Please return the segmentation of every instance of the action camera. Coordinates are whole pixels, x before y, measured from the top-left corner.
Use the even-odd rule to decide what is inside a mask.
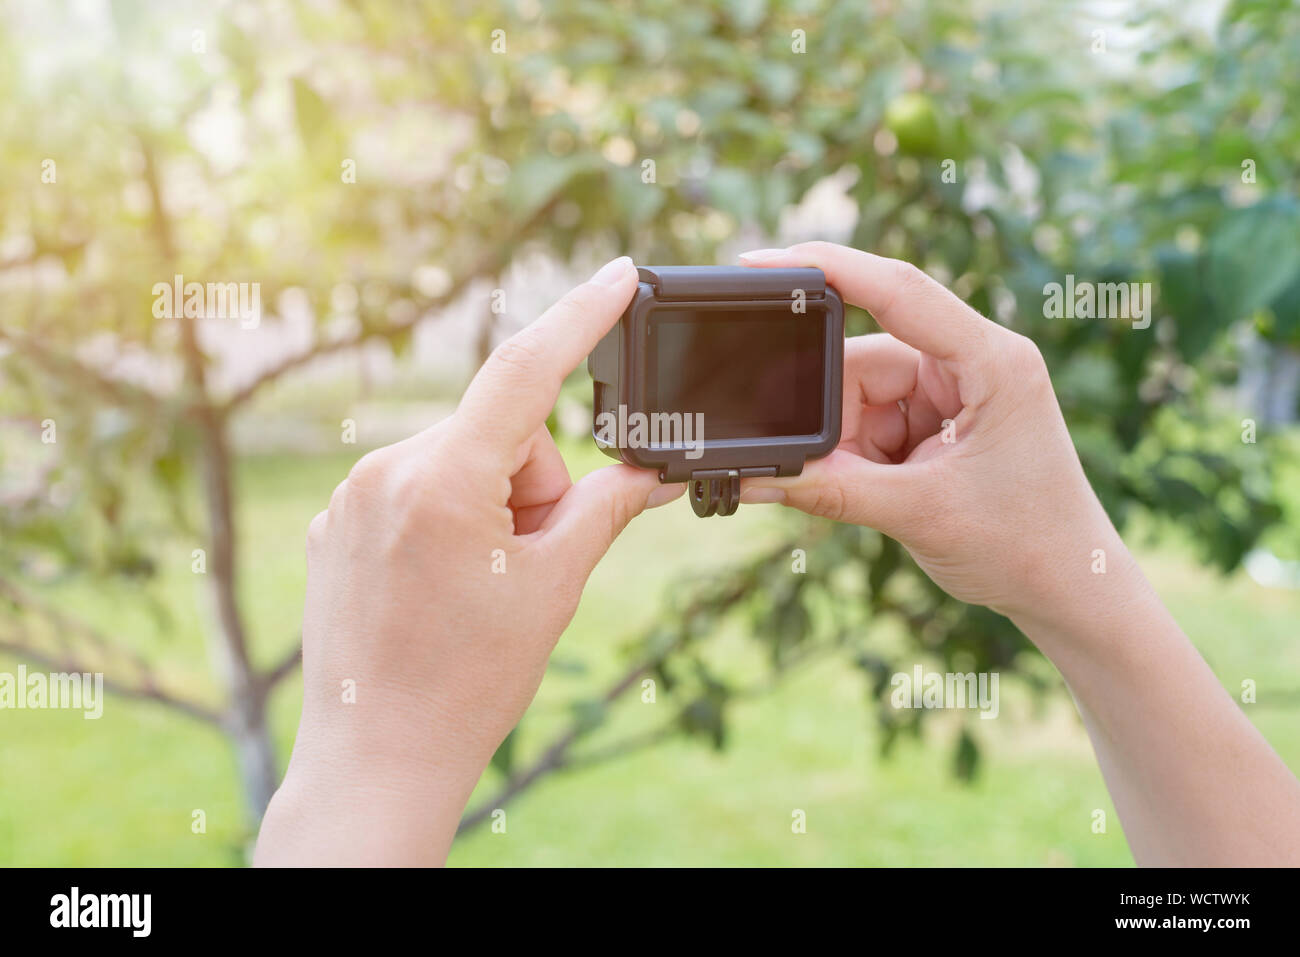
[[[639,288],[616,326],[599,342],[587,361],[594,385],[593,436],[603,452],[633,466],[656,470],[662,483],[685,482],[692,507],[698,516],[731,515],[739,505],[741,478],[799,475],[806,460],[833,451],[840,439],[843,365],[843,301],[818,268],[772,268],[664,266],[638,268]]]

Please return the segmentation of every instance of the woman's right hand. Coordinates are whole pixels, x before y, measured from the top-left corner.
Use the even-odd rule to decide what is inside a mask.
[[[821,241],[780,249],[742,254],[741,264],[757,267],[817,266],[849,302],[867,309],[886,332],[846,341],[842,439],[828,457],[808,462],[798,478],[745,480],[742,502],[783,502],[812,514],[873,527],[899,540],[932,579],[957,599],[990,607],[1015,619],[1062,614],[1094,586],[1095,549],[1102,549],[1111,565],[1132,561],[1084,475],[1056,399],[1044,361],[1032,341],[983,317],[926,274],[910,264]]]

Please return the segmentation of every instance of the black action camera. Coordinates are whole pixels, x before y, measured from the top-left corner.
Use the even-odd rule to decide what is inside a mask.
[[[638,467],[656,470],[662,483],[687,482],[687,495],[697,516],[730,515],[738,508],[741,477],[799,475],[806,460],[828,454],[840,442],[843,364],[843,301],[818,268],[640,267],[638,290],[616,326],[601,340],[587,361],[594,384],[593,436],[604,453]]]

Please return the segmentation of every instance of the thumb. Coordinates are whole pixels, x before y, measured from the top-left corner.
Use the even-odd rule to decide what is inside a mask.
[[[743,480],[741,503],[782,503],[811,514],[837,521],[869,526],[898,539],[900,530],[907,527],[923,506],[924,494],[920,480],[921,465],[877,463],[838,448],[827,457],[809,461],[800,476],[785,478],[756,478]]]
[[[542,526],[545,536],[565,552],[578,557],[587,571],[592,569],[631,520],[646,509],[665,504],[679,497],[686,490],[683,484],[661,485],[656,472],[619,464],[598,469],[575,483],[554,506]]]

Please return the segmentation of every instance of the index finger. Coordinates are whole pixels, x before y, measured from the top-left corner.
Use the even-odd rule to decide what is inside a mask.
[[[830,284],[842,293],[850,303],[867,309],[885,331],[935,358],[957,360],[979,356],[987,350],[990,331],[999,327],[980,315],[942,285],[911,264],[827,242],[816,241],[795,245],[785,250],[764,250],[740,255],[742,265],[759,267],[815,266],[821,268]]]
[[[456,412],[457,426],[509,456],[544,423],[555,402],[564,379],[586,356],[613,326],[629,302],[637,284],[637,273],[630,257],[620,257],[603,266],[590,280],[574,288],[532,323],[498,346],[474,376]]]

